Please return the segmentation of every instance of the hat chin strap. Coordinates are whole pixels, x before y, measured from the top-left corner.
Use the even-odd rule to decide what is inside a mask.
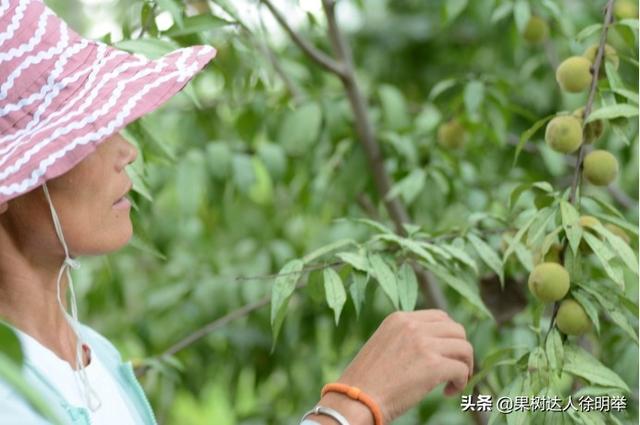
[[[82,344],[83,342],[79,328],[79,323],[77,317],[77,309],[76,298],[70,268],[77,269],[80,267],[80,263],[71,257],[63,233],[60,221],[50,196],[46,182],[42,186],[49,205],[56,233],[59,240],[63,247],[65,255],[65,259],[59,270],[56,283],[57,293],[57,301],[65,319],[71,327],[76,336],[76,344],[75,351],[76,363],[79,367],[78,373],[84,388],[84,394],[86,403],[91,411],[95,411],[101,407],[101,401],[94,389],[90,385],[84,364]],[[71,315],[68,314],[62,302],[61,295],[61,287],[62,277],[66,274],[71,295]]]

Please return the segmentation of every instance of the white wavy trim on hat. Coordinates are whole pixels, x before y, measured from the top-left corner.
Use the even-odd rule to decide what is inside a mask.
[[[112,78],[103,78],[100,85],[92,85],[87,81],[85,93],[90,89],[91,93],[86,97],[76,96],[76,100],[85,100],[80,108],[74,109],[71,113],[63,114],[59,120],[51,122],[44,127],[37,128],[25,133],[24,137],[32,139],[39,133],[54,127],[54,133],[58,137],[73,130],[79,129],[96,120],[110,111],[119,99],[127,84],[146,77],[151,74],[160,73],[167,65],[163,60],[157,61],[154,68],[147,68],[135,74],[132,78],[120,80],[107,101],[103,103],[99,109],[89,111],[94,105],[95,100],[102,87],[128,69],[136,65],[143,67],[149,65],[149,60],[141,60],[137,62],[129,62],[119,67],[119,72],[110,73]],[[32,155],[38,152],[51,141],[51,136],[38,143],[29,150],[11,166],[0,172],[0,180],[19,171],[29,160]],[[5,158],[0,159],[1,166],[20,145],[21,140],[14,142],[13,147]],[[84,115],[86,116],[80,121],[73,121],[74,117]],[[66,127],[59,127],[63,122],[72,121]],[[67,110],[72,107],[69,102]]]
[[[13,164],[0,172],[0,179],[4,179],[20,170],[24,165],[28,163],[31,157],[57,138],[74,130],[78,130],[95,121],[101,116],[112,110],[115,105],[120,98],[124,90],[127,83],[145,77],[150,74],[161,72],[167,65],[163,60],[158,60],[155,64],[155,68],[148,68],[138,73],[132,78],[119,81],[116,87],[112,92],[111,97],[98,109],[93,111],[81,120],[73,122],[64,127],[56,128],[52,134],[29,149]],[[176,62],[178,70],[167,74],[172,76],[172,78],[178,77],[178,81],[183,81],[191,75],[197,67],[197,62],[184,69],[184,62],[191,52],[191,49],[183,49],[179,58]],[[138,92],[128,100],[126,106],[117,116],[124,118],[139,99],[141,91],[145,93],[151,89],[160,85],[155,82],[146,85]],[[6,192],[7,186],[0,186],[0,193],[8,195],[16,192],[14,191]],[[167,75],[155,81],[167,81]],[[94,86],[93,96],[97,95],[97,91]],[[85,104],[90,104],[92,99],[86,99],[90,102],[85,102]],[[136,99],[132,105],[131,99]],[[8,187],[14,187],[15,183]],[[126,111],[125,115],[122,111]],[[4,162],[0,160],[0,164]]]
[[[7,142],[16,139],[18,140],[12,145],[20,144],[23,136],[31,136],[32,132],[36,133],[48,129],[60,123],[67,121],[71,118],[75,117],[79,113],[70,114],[66,114],[77,102],[83,99],[87,100],[86,96],[87,92],[91,89],[101,88],[104,84],[100,83],[96,86],[94,82],[100,71],[108,64],[110,60],[127,54],[117,50],[111,50],[110,55],[103,59],[104,54],[107,50],[106,44],[98,46],[98,56],[91,67],[91,73],[87,79],[82,89],[72,98],[66,99],[64,107],[57,110],[48,116],[44,121],[40,122],[41,113],[36,113],[30,122],[23,128],[14,133],[2,138],[3,142]],[[55,96],[51,95],[44,99],[48,106]],[[103,74],[103,79],[109,77],[111,73]],[[62,120],[51,122],[60,116],[62,116]],[[95,93],[88,98],[92,100],[95,98]],[[148,61],[144,63],[139,62],[135,64],[145,65]],[[76,112],[84,112],[85,109],[76,110]],[[33,129],[40,124],[40,128]],[[88,105],[86,101],[84,108]],[[3,148],[0,153],[4,153]],[[125,68],[126,64],[121,66]]]
[[[87,80],[81,92],[77,93],[74,97],[65,101],[65,106],[50,115],[37,127],[40,122],[40,115],[35,116],[25,129],[21,129],[18,133],[21,133],[19,137],[13,144],[8,155],[14,152],[21,144],[23,138],[27,137],[30,139],[42,132],[61,125],[66,122],[70,121],[76,117],[87,113],[94,105],[93,103],[101,89],[108,83],[118,78],[123,73],[138,66],[142,68],[149,65],[150,61],[145,58],[140,58],[138,61],[125,63],[114,70],[104,75],[97,84],[94,83],[97,73],[93,73]],[[161,71],[166,65],[163,59],[156,62],[156,67],[161,64],[161,68],[157,70],[152,69],[148,69],[138,73],[134,77],[120,81],[118,84],[123,85],[146,77],[150,72],[157,71]],[[104,105],[99,110],[91,112],[96,118],[109,111]],[[74,108],[77,102],[85,100],[79,107]],[[127,55],[123,52],[119,52],[120,54],[112,57]],[[9,135],[5,140],[11,140],[13,135]],[[0,159],[1,166],[7,159]],[[120,93],[112,92],[112,100],[114,95]],[[92,92],[87,96],[89,89]],[[114,99],[114,105],[118,99]],[[72,112],[66,113],[72,109],[73,108]],[[97,114],[100,110],[103,113]],[[54,120],[59,117],[61,119]],[[106,64],[106,62],[100,68]]]
[[[16,31],[19,27],[23,17],[24,17],[24,13],[27,7],[27,0],[21,0],[18,6],[15,10],[15,14],[12,18],[12,20],[10,24],[5,32],[0,33],[0,47],[7,40],[12,38]],[[7,3],[7,9],[10,3],[10,0]],[[2,12],[6,11],[6,7]]]
[[[86,144],[90,142],[100,140],[112,134],[116,128],[122,125],[126,117],[144,95],[152,89],[157,87],[166,82],[178,77],[178,81],[184,81],[183,75],[192,75],[198,68],[198,63],[194,63],[185,69],[179,69],[164,76],[145,86],[133,96],[129,99],[123,108],[112,121],[98,130],[84,135],[75,139],[70,143],[40,162],[39,166],[32,172],[31,177],[26,179],[19,183],[15,183],[7,186],[0,186],[0,193],[7,195],[11,195],[15,193],[21,193],[36,185],[39,179],[44,175],[46,171],[56,160],[61,158],[68,152],[74,149],[79,145]],[[56,132],[47,141],[47,143],[60,135]]]
[[[17,47],[12,48],[6,52],[0,52],[0,62],[10,60],[21,56],[28,52],[32,51],[36,45],[40,44],[42,38],[45,33],[48,19],[54,14],[49,9],[45,9],[45,11],[39,18],[37,30],[28,42]]]
[[[0,15],[4,14],[7,10],[9,8],[10,2],[9,0],[2,0],[2,3],[0,3]]]
[[[84,68],[80,71],[70,75],[59,81],[56,81],[57,78],[64,69],[63,67],[73,55],[89,45],[89,40],[83,39],[80,43],[76,43],[73,47],[65,51],[63,55],[57,60],[54,66],[54,71],[48,76],[47,83],[40,90],[20,99],[18,103],[11,103],[0,109],[0,117],[19,110],[37,101],[44,99],[48,93],[57,95],[61,89],[76,81],[81,77],[90,72],[92,68]]]
[[[20,75],[20,74],[30,66],[38,63],[45,59],[50,59],[56,55],[58,55],[68,46],[69,38],[68,29],[66,25],[61,25],[61,39],[56,46],[50,48],[44,51],[40,51],[38,54],[27,57],[11,74],[8,79],[0,88],[0,101],[6,98],[10,89],[13,87],[15,81]]]

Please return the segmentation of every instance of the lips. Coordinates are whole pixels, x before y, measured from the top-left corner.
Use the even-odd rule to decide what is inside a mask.
[[[126,197],[126,196],[132,188],[132,184],[130,183],[127,188],[119,198],[114,201],[113,206],[119,205],[126,201],[128,202],[128,200]]]

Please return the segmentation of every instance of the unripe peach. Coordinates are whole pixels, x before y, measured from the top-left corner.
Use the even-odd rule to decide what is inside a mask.
[[[581,145],[583,141],[583,137],[582,126],[580,120],[573,116],[569,115],[561,115],[553,118],[547,125],[545,133],[545,141],[555,151],[563,153],[571,153],[576,151]]]
[[[597,186],[606,186],[613,182],[617,176],[618,172],[618,161],[612,154],[604,150],[594,150],[585,156],[584,163],[584,175],[589,182]]]
[[[592,76],[590,71],[591,63],[587,58],[580,56],[573,56],[564,60],[558,67],[556,71],[556,79],[561,88],[565,91],[575,93],[585,90],[591,84]]]
[[[532,44],[538,44],[544,42],[547,38],[549,33],[549,29],[547,23],[541,18],[537,16],[532,16],[527,23],[523,32],[523,38],[528,42]]]
[[[591,322],[581,305],[573,299],[566,299],[561,303],[556,316],[556,325],[560,331],[568,335],[581,335],[587,332],[591,329]]]
[[[528,286],[533,295],[539,300],[543,302],[551,302],[560,300],[567,294],[570,284],[570,278],[568,273],[564,267],[558,263],[546,262],[535,266],[528,279]]]
[[[461,123],[456,119],[451,119],[451,120],[440,125],[438,129],[437,136],[438,143],[445,148],[453,149],[461,147],[464,144],[466,135],[465,130]]]

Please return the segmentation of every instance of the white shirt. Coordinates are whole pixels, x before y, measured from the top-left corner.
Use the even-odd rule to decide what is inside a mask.
[[[28,334],[18,330],[17,334],[21,341],[24,356],[59,392],[69,404],[79,407],[86,407],[93,425],[136,425],[136,415],[132,413],[122,396],[122,392],[117,382],[101,361],[95,356],[91,356],[90,362],[85,368],[88,381],[101,402],[100,407],[95,411],[91,411],[87,405],[84,395],[84,387],[81,380],[79,371],[73,370],[70,364],[59,357],[53,352]]]

